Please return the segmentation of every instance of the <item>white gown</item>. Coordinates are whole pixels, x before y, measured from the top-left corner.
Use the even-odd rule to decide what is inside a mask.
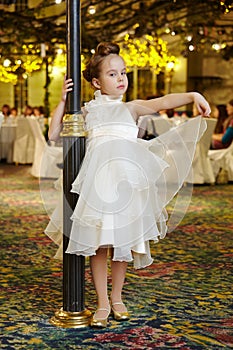
[[[84,160],[78,175],[72,185],[71,191],[80,194],[72,216],[72,226],[69,242],[66,253],[88,256],[95,255],[98,247],[113,247],[113,261],[134,261],[134,268],[144,268],[153,262],[150,252],[149,240],[156,242],[161,238],[165,237],[167,230],[167,213],[165,208],[182,186],[190,170],[195,150],[196,144],[206,128],[205,121],[200,117],[194,118],[150,141],[145,141],[137,138],[138,128],[126,105],[121,98],[113,98],[96,91],[95,99],[86,104],[87,114],[85,120],[88,133],[87,145]],[[56,231],[62,231],[62,206],[58,205],[45,232],[60,245],[62,237]]]

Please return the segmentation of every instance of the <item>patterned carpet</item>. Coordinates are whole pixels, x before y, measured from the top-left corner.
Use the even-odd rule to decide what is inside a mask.
[[[124,296],[132,318],[124,323],[119,323],[111,318],[109,328],[102,330],[88,328],[76,329],[65,329],[52,326],[49,320],[62,305],[62,264],[53,258],[56,248],[42,232],[49,221],[41,201],[38,180],[29,175],[29,167],[0,164],[1,214],[1,322],[1,349],[144,349],[172,349],[187,350],[212,349],[233,349],[233,242],[232,238],[233,230],[232,209],[233,185],[201,186],[194,187],[192,201],[188,211],[178,228],[158,244],[153,246],[154,263],[147,269],[136,271],[129,265],[126,281]],[[86,307],[93,312],[96,301],[87,261],[86,276]]]

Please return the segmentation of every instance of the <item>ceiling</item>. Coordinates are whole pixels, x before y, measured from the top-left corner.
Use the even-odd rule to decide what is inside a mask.
[[[172,54],[185,54],[191,42],[197,50],[210,50],[215,43],[221,45],[223,55],[227,59],[233,58],[233,1],[227,0],[194,0],[152,0],[148,1],[130,0],[81,0],[82,46],[83,51],[90,51],[99,41],[122,40],[126,33],[135,38],[148,34],[161,37],[169,43]],[[0,54],[4,56],[13,50],[19,50],[23,43],[38,43],[47,42],[51,47],[58,43],[65,43],[66,35],[66,5],[64,0],[56,6],[53,0],[36,0],[20,1],[21,5],[15,0],[0,1]]]

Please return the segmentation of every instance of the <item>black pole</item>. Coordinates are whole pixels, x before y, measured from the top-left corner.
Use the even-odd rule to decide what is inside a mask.
[[[85,278],[85,258],[82,256],[78,256],[74,254],[66,254],[65,251],[68,245],[72,222],[71,222],[70,218],[77,202],[78,196],[70,192],[72,183],[77,175],[80,167],[85,150],[85,137],[80,137],[76,139],[71,137],[64,137],[63,140],[64,164],[63,173],[63,194],[64,198],[63,203],[63,213],[64,217],[63,222],[63,310],[70,312],[80,312],[84,310]]]
[[[84,257],[77,257],[76,255],[64,254],[68,244],[71,227],[71,222],[70,217],[74,209],[78,197],[70,193],[72,183],[77,175],[84,153],[84,146],[85,138],[75,138],[70,135],[63,138],[64,164],[63,177],[64,199],[64,210],[63,208],[64,219],[63,223],[64,225],[63,250],[64,248],[63,261],[63,310],[75,312],[84,310],[84,268],[85,264]],[[74,83],[73,92],[68,94],[67,105],[67,114],[72,115],[79,112],[81,108],[80,103],[80,97],[81,93],[80,88],[81,84],[80,71],[80,57],[81,53],[80,42],[80,6],[79,1],[71,0],[67,0],[67,76],[72,78]],[[79,271],[80,276],[77,275]]]
[[[72,78],[74,83],[73,90],[67,97],[67,111],[63,119],[63,130],[61,135],[63,138],[63,158],[64,162],[63,175],[63,308],[55,314],[51,321],[53,324],[64,327],[71,327],[76,328],[86,326],[90,324],[91,313],[85,309],[85,257],[72,254],[65,253],[67,246],[68,246],[72,223],[70,218],[72,214],[78,199],[77,195],[71,193],[72,184],[78,173],[83,158],[85,153],[85,133],[84,129],[80,103],[81,89],[81,58],[80,35],[80,1],[76,0],[67,0],[67,77]]]
[[[43,60],[44,60],[45,65],[45,83],[44,87],[45,91],[44,100],[45,114],[46,118],[48,118],[50,114],[49,105],[49,87],[50,83],[49,68],[48,56],[46,54]]]

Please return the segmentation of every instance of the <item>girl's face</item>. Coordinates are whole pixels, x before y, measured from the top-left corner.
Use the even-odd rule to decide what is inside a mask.
[[[105,58],[102,63],[101,68],[99,79],[95,78],[91,81],[95,88],[100,89],[102,94],[117,96],[119,96],[125,93],[128,87],[128,79],[126,73],[126,67],[124,62],[122,58],[118,55],[114,54],[111,54]]]

